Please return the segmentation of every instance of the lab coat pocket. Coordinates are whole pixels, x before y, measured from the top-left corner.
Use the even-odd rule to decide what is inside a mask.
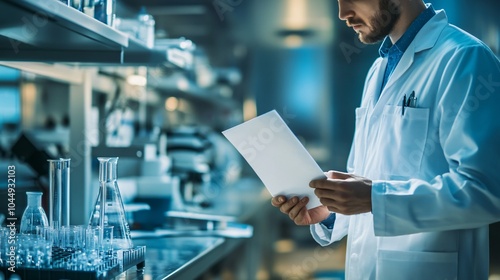
[[[390,179],[398,179],[409,178],[415,176],[419,173],[428,132],[429,118],[429,108],[415,108],[407,107],[402,115],[402,106],[388,106],[384,107],[380,130],[380,135],[384,144],[385,148],[380,151],[384,153],[383,159],[384,163],[380,163],[385,167],[383,171]]]
[[[378,252],[376,278],[378,280],[437,280],[450,280],[457,279],[458,261],[458,254],[455,252],[421,252],[399,251],[388,251],[382,250]]]

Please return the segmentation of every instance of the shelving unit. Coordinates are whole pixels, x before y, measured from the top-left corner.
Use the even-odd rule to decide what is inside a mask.
[[[58,1],[47,1],[25,0],[21,1],[11,0],[2,0],[0,4],[2,15],[0,19],[0,33],[2,37],[0,41],[0,60],[7,61],[67,62],[88,62],[121,63],[123,50],[128,47],[128,36]]]
[[[92,148],[89,141],[90,115],[92,99],[93,82],[101,83],[96,77],[98,67],[109,66],[146,66],[158,68],[164,67],[178,71],[191,71],[193,62],[193,55],[190,50],[183,47],[190,40],[176,39],[158,44],[156,48],[149,48],[140,41],[58,1],[52,0],[0,0],[0,64],[54,79],[69,84],[69,108],[71,123],[69,146],[72,160],[71,190],[71,224],[82,224],[86,222],[86,216],[92,206],[92,191],[91,172]],[[158,85],[157,89],[153,83],[149,87],[176,96],[180,96],[222,108],[235,108],[230,99],[212,95],[193,84],[183,91]]]
[[[150,83],[150,86],[154,88],[161,94],[163,93],[169,96],[173,96],[190,100],[197,102],[202,102],[217,108],[231,110],[236,108],[237,104],[232,100],[228,98],[220,96],[218,92],[214,89],[200,87],[194,83],[188,81],[184,88],[180,88],[167,80],[163,79],[157,79]]]
[[[84,64],[143,65],[188,68],[191,54],[180,47],[174,45],[167,48],[149,48],[140,41],[89,16],[58,1],[49,0],[45,1],[29,0],[1,0],[0,5],[0,10],[3,14],[0,18],[0,61],[59,62]],[[170,54],[174,51],[176,55],[174,57]]]

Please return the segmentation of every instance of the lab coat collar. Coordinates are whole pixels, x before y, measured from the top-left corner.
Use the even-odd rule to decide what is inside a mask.
[[[442,31],[448,24],[448,19],[444,10],[437,10],[435,16],[428,21],[422,28],[415,37],[413,41],[408,47],[400,61],[394,71],[394,72],[387,82],[387,84],[384,88],[382,92],[380,97],[382,98],[385,91],[391,87],[409,68],[413,64],[414,54],[431,48],[435,45]]]
[[[419,33],[416,36],[413,43],[414,47],[414,53],[416,53],[428,49],[432,48],[436,43],[442,31],[448,24],[448,19],[446,14],[444,10],[438,10],[433,18],[431,18],[427,24],[423,26]]]

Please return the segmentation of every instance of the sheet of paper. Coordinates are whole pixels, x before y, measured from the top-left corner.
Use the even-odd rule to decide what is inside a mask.
[[[310,200],[307,206],[309,210],[322,204],[314,193],[314,189],[309,187],[309,183],[312,179],[325,177],[325,174],[275,110],[274,110],[222,132],[225,137],[233,144],[246,160],[262,181],[272,196],[280,195],[284,195],[288,197],[296,196],[301,197],[308,196]]]

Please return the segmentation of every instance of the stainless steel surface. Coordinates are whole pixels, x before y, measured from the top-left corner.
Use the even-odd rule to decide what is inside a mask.
[[[175,218],[179,218],[195,220],[213,221],[220,222],[224,222],[235,221],[237,217],[231,216],[221,215],[191,212],[181,211],[169,211],[165,212],[165,217]]]
[[[171,229],[157,229],[153,231],[131,231],[132,238],[145,238],[168,237],[214,237],[237,238],[251,238],[253,235],[253,226],[245,224],[231,222],[227,223],[223,223],[211,221],[198,221],[193,223],[178,223]]]
[[[144,271],[140,272],[133,268],[130,269],[115,279],[153,279],[157,280],[164,279],[194,279],[200,275],[212,265],[221,259],[239,243],[238,241],[226,242],[223,238],[205,237],[198,237],[194,238],[188,237],[177,237],[173,238],[134,239],[134,243],[138,246],[146,246],[146,258]]]

